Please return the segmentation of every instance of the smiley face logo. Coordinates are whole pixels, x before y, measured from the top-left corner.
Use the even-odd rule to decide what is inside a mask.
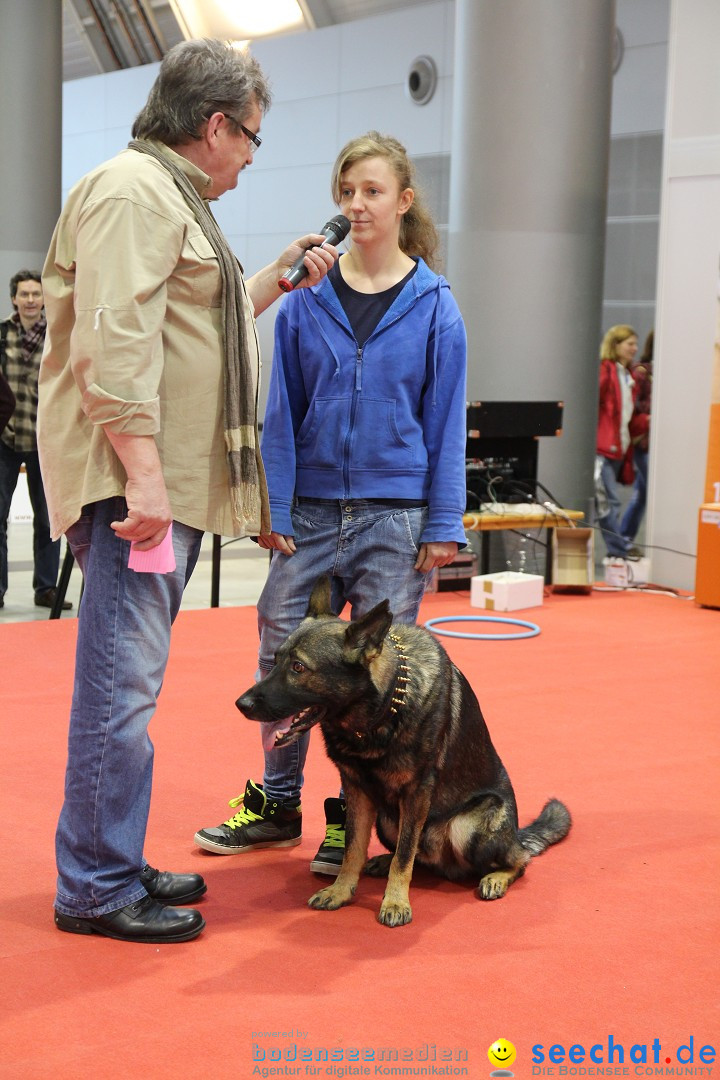
[[[507,1069],[514,1063],[516,1056],[516,1051],[514,1045],[506,1039],[500,1038],[495,1041],[488,1049],[488,1056],[490,1064],[501,1069]]]

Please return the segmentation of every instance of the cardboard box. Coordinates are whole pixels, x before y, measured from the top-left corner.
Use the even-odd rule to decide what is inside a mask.
[[[553,590],[588,593],[592,591],[595,576],[594,563],[594,532],[592,528],[578,527],[557,527],[552,530],[552,579]]]
[[[476,576],[471,579],[471,606],[496,611],[512,611],[542,605],[543,600],[544,578],[540,575],[527,574],[509,571]]]
[[[702,606],[720,608],[720,503],[705,503],[700,507],[699,516],[695,591],[695,601]]]

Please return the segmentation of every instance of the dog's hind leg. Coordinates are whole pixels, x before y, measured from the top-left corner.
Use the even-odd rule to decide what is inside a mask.
[[[388,877],[391,863],[393,857],[392,853],[386,853],[370,858],[366,863],[363,869],[363,874],[368,876],[381,878]]]
[[[476,894],[479,899],[493,900],[503,897],[512,883],[524,873],[525,869],[531,858],[530,854],[518,842],[514,842],[506,853],[504,859],[507,865],[493,870],[481,878]]]
[[[400,801],[399,829],[396,850],[389,862],[388,883],[377,919],[381,924],[393,927],[408,924],[412,919],[412,910],[409,899],[409,888],[419,841],[428,813],[431,799],[429,791],[420,788]]]
[[[365,863],[373,824],[375,817],[375,809],[371,801],[360,789],[348,784],[344,777],[344,786],[347,804],[346,839],[345,855],[339,874],[333,884],[313,894],[307,902],[310,907],[323,910],[334,910],[348,903],[355,893],[360,874]]]

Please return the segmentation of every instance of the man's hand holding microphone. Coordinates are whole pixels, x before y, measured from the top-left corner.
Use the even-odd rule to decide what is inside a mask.
[[[304,250],[300,256],[295,260],[289,270],[278,280],[278,284],[284,292],[290,292],[295,288],[304,284],[315,284],[312,280],[308,282],[305,281],[311,271],[313,264],[312,256],[321,251],[329,246],[336,247],[347,235],[351,227],[348,219],[343,214],[338,214],[326,223],[321,232],[314,237],[308,237],[312,242],[319,236],[321,240],[320,244],[315,244],[311,247]]]

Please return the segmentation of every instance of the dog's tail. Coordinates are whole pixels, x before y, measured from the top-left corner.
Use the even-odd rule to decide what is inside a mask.
[[[557,799],[550,799],[545,805],[537,819],[527,826],[519,830],[519,836],[522,846],[534,856],[541,854],[548,847],[562,840],[568,833],[572,824],[571,816],[565,805]]]

